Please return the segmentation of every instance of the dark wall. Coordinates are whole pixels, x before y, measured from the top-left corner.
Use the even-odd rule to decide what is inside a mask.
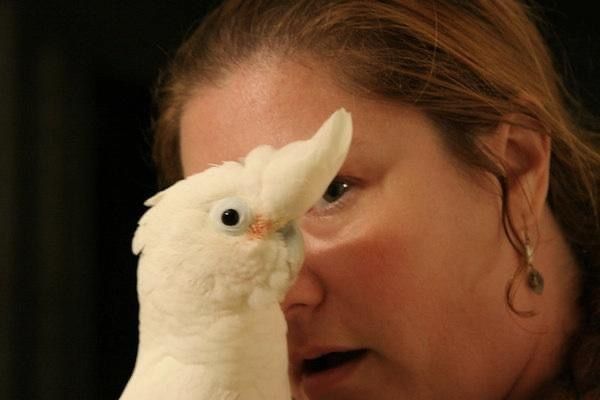
[[[0,267],[0,299],[2,321],[0,325],[0,399],[116,399],[132,370],[136,349],[137,306],[135,288],[135,259],[130,252],[130,242],[137,220],[144,210],[141,202],[155,191],[153,168],[149,159],[151,88],[159,70],[184,35],[214,1],[143,2],[59,1],[31,2],[0,0]],[[600,79],[597,74],[600,52],[599,28],[589,7],[567,5],[558,1],[550,2],[548,34],[559,58],[570,61],[571,68],[563,66],[568,81],[589,108],[597,114],[600,106]]]
[[[113,399],[117,397],[131,372],[136,351],[137,305],[135,287],[136,260],[130,252],[130,240],[143,209],[142,202],[155,191],[154,174],[148,154],[151,88],[161,65],[210,3],[206,1],[153,2],[51,1],[0,1],[0,230],[0,300],[2,321],[0,325],[0,399]]]

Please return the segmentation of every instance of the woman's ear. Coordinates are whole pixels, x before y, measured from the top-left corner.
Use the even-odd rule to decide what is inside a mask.
[[[550,168],[551,144],[550,138],[539,124],[535,123],[531,118],[521,114],[512,114],[505,117],[498,125],[494,134],[486,138],[485,144],[502,163],[507,177],[508,189],[508,199],[510,203],[511,216],[517,227],[525,228],[532,227],[539,221],[545,205],[548,192]]]

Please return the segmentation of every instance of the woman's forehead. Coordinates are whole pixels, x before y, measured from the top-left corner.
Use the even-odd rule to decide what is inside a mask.
[[[395,142],[393,135],[415,130],[415,124],[420,125],[427,122],[424,116],[412,109],[359,97],[339,88],[328,75],[304,64],[282,62],[272,66],[258,65],[254,67],[248,66],[233,73],[219,85],[201,88],[185,105],[180,124],[182,164],[186,175],[202,170],[210,164],[240,158],[256,146],[264,144],[280,147],[292,141],[306,139],[312,136],[329,115],[342,106],[353,114],[354,136],[351,153],[361,152],[385,147],[387,141]]]

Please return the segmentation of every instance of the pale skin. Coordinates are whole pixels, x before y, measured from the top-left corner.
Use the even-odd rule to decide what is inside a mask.
[[[575,300],[577,289],[576,267],[564,239],[546,203],[550,145],[545,135],[505,122],[484,142],[513,170],[522,185],[510,185],[510,204],[518,230],[528,230],[535,247],[534,263],[545,277],[546,287],[541,297],[520,284],[515,303],[519,309],[536,311],[537,317],[520,318],[508,309],[505,298],[506,284],[524,258],[509,244],[501,224],[499,188],[487,174],[467,174],[440,141],[438,129],[417,109],[353,95],[338,87],[322,68],[311,62],[298,63],[271,58],[261,63],[247,62],[214,85],[203,85],[187,103],[181,119],[181,150],[185,176],[205,169],[209,164],[238,158],[260,143],[280,146],[291,141],[309,138],[332,112],[343,106],[353,114],[354,138],[348,159],[340,172],[339,185],[347,184],[347,190],[335,198],[326,197],[300,221],[307,249],[300,275],[281,306],[288,322],[292,388],[296,400],[337,399],[524,399],[559,368],[565,341],[578,324]],[[307,383],[301,367],[303,359],[313,357],[320,349],[367,350],[354,369],[334,382]],[[518,121],[519,115],[511,115],[505,121]]]

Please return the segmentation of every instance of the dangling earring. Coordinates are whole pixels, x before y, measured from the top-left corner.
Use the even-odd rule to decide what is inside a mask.
[[[531,245],[529,238],[525,231],[525,241],[524,245],[525,249],[526,265],[527,281],[528,285],[533,292],[539,295],[543,294],[544,286],[544,279],[541,273],[537,270],[533,264],[534,249]]]

